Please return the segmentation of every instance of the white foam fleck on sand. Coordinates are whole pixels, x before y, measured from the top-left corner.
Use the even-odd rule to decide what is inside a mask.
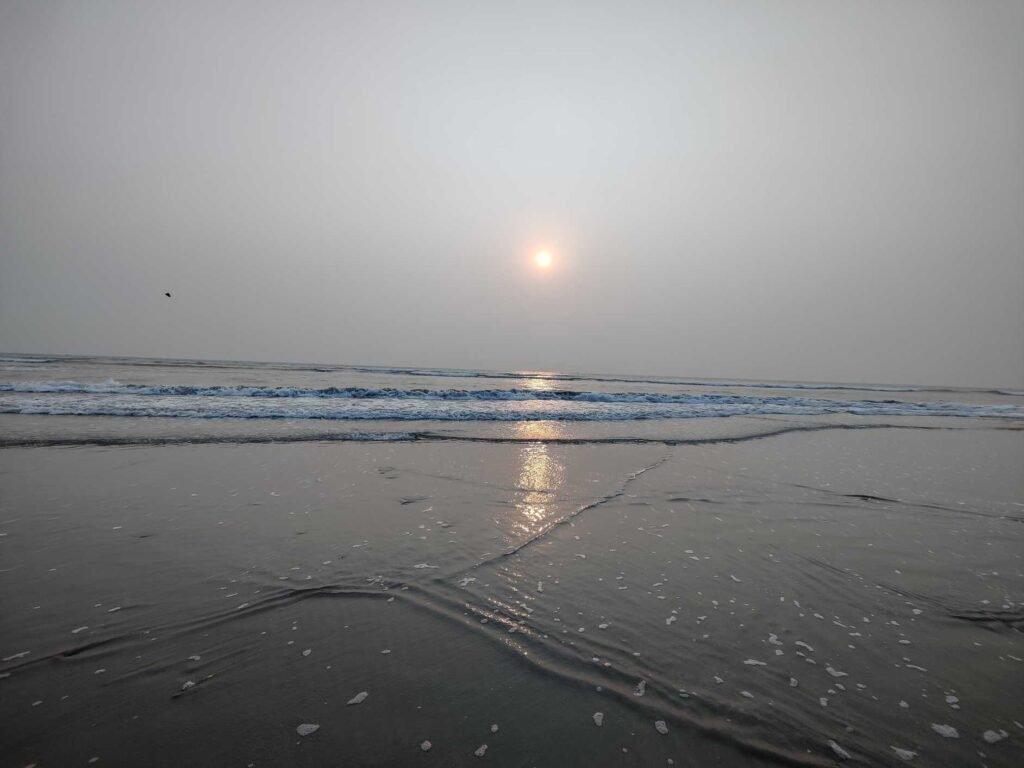
[[[187,680],[181,687],[181,691],[186,691],[194,687],[195,687],[196,683],[191,680]]]
[[[830,739],[827,743],[834,753],[841,759],[846,760],[851,758],[851,755],[836,742]]]
[[[424,740],[420,745],[420,749],[425,752],[429,751],[432,747],[432,743],[428,740]]]
[[[499,730],[499,725],[497,724],[492,724],[490,727],[490,731],[493,733],[497,733]]]
[[[814,649],[810,645],[803,641],[795,641],[795,645],[805,648],[809,652],[814,652]]]
[[[789,686],[794,688],[798,686],[799,684],[797,679],[791,677],[789,680]]]
[[[784,644],[777,638],[779,637],[775,634],[769,634],[768,638],[768,642],[773,645],[780,646]]]
[[[666,722],[662,720],[659,720],[654,723],[655,728],[659,733],[663,735],[668,733],[668,728]]]
[[[735,582],[738,583],[742,583],[741,580],[734,575],[730,573],[730,579]]]
[[[765,662],[753,659],[747,659],[743,662],[745,665],[758,666],[768,666]]]
[[[844,672],[840,671],[829,665],[825,667],[828,674],[834,677],[839,678],[848,676],[848,674]]]
[[[488,746],[487,744],[483,744],[474,752],[475,756],[482,758],[486,753]]]
[[[389,649],[384,649],[379,652],[383,655],[386,655],[391,654],[391,650]]]
[[[748,691],[744,690],[740,692],[741,695],[747,698],[753,699],[754,695]]]
[[[890,747],[899,758],[905,761],[913,760],[917,756],[917,752],[901,748],[894,746]]]
[[[435,569],[440,566],[435,565],[431,565],[426,563],[420,563],[413,566],[416,569]]]
[[[71,631],[72,634],[77,634],[90,628],[87,626],[82,626],[77,628],[76,628]]]
[[[602,712],[595,712],[592,716],[593,722],[594,720],[595,725],[599,727],[603,725],[604,715]]]
[[[677,617],[674,615],[670,615],[669,617],[665,619],[665,623],[667,626],[670,625],[676,621],[677,621]]]
[[[715,679],[716,684],[723,684],[725,680],[718,676],[714,676],[714,681]]]
[[[598,629],[602,630],[606,630],[609,626],[609,624],[607,623],[602,623],[598,625]]]
[[[357,705],[362,703],[369,695],[367,691],[362,691],[357,694],[351,699],[346,703],[349,705]]]
[[[320,724],[304,723],[296,727],[296,732],[301,736],[307,736],[315,732],[320,728]]]
[[[899,703],[899,707],[905,709],[909,709],[909,705],[905,700],[901,700]]]
[[[959,734],[956,728],[946,724],[939,724],[931,723],[931,729],[941,736],[948,738],[959,738]]]
[[[302,655],[303,657],[307,657],[312,653],[311,649],[306,649],[302,651]]]
[[[30,654],[32,651],[25,651],[13,654],[2,659],[3,662],[7,662],[22,658]]]
[[[828,707],[829,701],[827,697],[821,697],[820,696],[819,701],[820,706],[824,707]]]
[[[991,730],[986,730],[982,735],[984,740],[988,743],[994,744],[1008,737],[1008,733],[1004,730],[997,731]]]
[[[635,686],[634,695],[640,697],[644,696],[646,691],[646,680],[640,680],[636,687]]]

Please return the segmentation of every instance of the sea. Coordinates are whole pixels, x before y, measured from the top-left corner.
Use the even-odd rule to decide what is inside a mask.
[[[523,423],[544,422],[550,427],[541,437],[564,440],[684,440],[705,434],[732,434],[720,428],[696,427],[694,420],[751,419],[844,421],[852,426],[939,418],[1000,420],[1024,418],[1024,390],[851,383],[790,382],[542,371],[494,371],[348,365],[9,354],[0,355],[0,414],[88,418],[19,420],[7,429],[7,442],[38,440],[268,440],[283,439],[412,440],[449,436],[512,439],[524,436]]]

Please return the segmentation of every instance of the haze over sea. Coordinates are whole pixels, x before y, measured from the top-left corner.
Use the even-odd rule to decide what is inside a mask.
[[[588,765],[829,765],[835,763],[1016,766],[1024,730],[1020,691],[1024,675],[1024,392],[1007,389],[694,379],[675,377],[4,354],[0,358],[0,544],[4,617],[0,630],[0,752],[10,765],[242,765],[407,764]]]

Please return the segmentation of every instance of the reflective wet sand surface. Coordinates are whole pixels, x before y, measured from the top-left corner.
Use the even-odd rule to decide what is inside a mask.
[[[567,444],[558,423],[516,423],[516,442],[310,443],[5,448],[0,454],[2,475],[0,673],[3,765],[205,765],[574,765],[834,764],[1018,765],[1024,720],[1024,599],[1024,433],[1013,429],[835,429],[708,444]]]

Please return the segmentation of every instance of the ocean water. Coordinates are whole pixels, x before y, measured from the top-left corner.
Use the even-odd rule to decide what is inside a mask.
[[[694,428],[687,420],[736,417],[794,419],[850,417],[868,423],[898,423],[924,418],[1024,419],[1024,392],[1010,389],[959,389],[919,386],[685,379],[660,376],[623,376],[553,372],[507,372],[214,361],[5,355],[0,356],[0,414],[95,417],[112,430],[140,436],[148,430],[138,424],[126,425],[123,419],[148,419],[166,428],[167,420],[183,420],[172,429],[178,437],[268,438],[286,433],[272,422],[289,421],[311,439],[327,435],[352,439],[413,439],[407,424],[417,422],[418,432],[459,422],[461,434],[519,436],[514,425],[526,422],[562,423],[561,439],[594,434],[593,425],[605,424],[604,436],[641,439],[691,436]],[[72,439],[82,430],[81,422],[63,420],[67,438]],[[228,422],[241,420],[251,422],[244,430]],[[221,422],[221,427],[196,424],[197,420]],[[513,425],[495,433],[493,422]],[[586,423],[592,426],[590,433],[577,428]]]

